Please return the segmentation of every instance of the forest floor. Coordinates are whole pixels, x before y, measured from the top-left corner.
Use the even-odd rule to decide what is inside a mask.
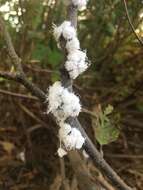
[[[45,108],[41,106],[39,102],[28,98],[20,98],[8,95],[0,94],[0,100],[1,104],[0,109],[0,189],[3,190],[56,190],[60,189],[62,181],[61,174],[61,165],[60,160],[56,152],[58,144],[56,125],[50,116],[45,115],[43,111]],[[143,184],[143,144],[141,139],[143,138],[143,129],[142,125],[135,128],[129,125],[121,130],[118,140],[103,147],[104,156],[107,161],[124,180],[129,184],[139,190],[142,190]],[[68,179],[71,181],[72,171],[67,157],[65,160],[65,165]],[[85,126],[90,122],[91,118],[85,114],[81,114],[81,121]],[[88,161],[89,166],[92,171],[94,167],[89,158]]]

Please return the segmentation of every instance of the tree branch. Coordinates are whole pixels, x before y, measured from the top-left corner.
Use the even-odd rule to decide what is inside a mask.
[[[45,102],[46,100],[46,94],[39,88],[25,77],[24,75],[18,74],[2,71],[0,71],[0,77],[4,77],[3,78],[17,82],[25,86],[25,88],[29,90],[32,94],[39,98],[42,102]]]
[[[2,71],[0,71],[0,77],[10,80],[14,80],[15,82],[16,78],[16,74],[8,72]]]
[[[84,143],[83,147],[90,157],[94,163],[97,168],[110,180],[113,186],[120,190],[131,190],[131,189],[117,174],[111,167],[104,159],[95,146],[87,135],[86,133],[79,122],[77,118],[69,118],[68,121],[72,127],[77,127],[81,132],[85,139],[85,145]]]
[[[77,118],[73,118],[71,117],[67,119],[67,123],[68,123],[73,127],[75,127],[79,129],[81,133],[85,138],[85,143],[83,146],[83,147],[90,157],[98,169],[109,178],[113,186],[120,190],[131,190],[131,189],[117,174],[109,165],[103,158],[102,156],[92,142],[85,132]],[[68,15],[68,17],[75,28],[77,27],[77,8],[72,6],[74,5],[71,3],[67,9]],[[72,90],[72,85],[73,81],[70,78],[68,73],[64,67],[63,65],[63,67],[61,77],[62,81],[62,85],[66,88]],[[62,47],[64,51],[63,51],[65,55],[64,55],[66,58],[66,53],[65,48],[64,46],[65,42],[62,42]]]
[[[16,71],[16,74],[0,71],[0,76],[9,80],[13,80],[24,85],[29,91],[40,99],[44,102],[46,98],[46,94],[39,88],[26,78],[25,73],[24,75],[23,69],[21,64],[21,60],[16,53],[16,52],[12,43],[12,41],[9,32],[8,32],[2,17],[0,17],[0,29],[2,33],[8,49],[8,52]]]
[[[15,51],[9,34],[5,26],[2,18],[0,18],[0,27],[7,45],[10,57],[14,66],[16,70],[16,74],[0,71],[0,76],[9,80],[12,80],[24,85],[29,91],[37,97],[43,102],[46,100],[46,95],[41,89],[36,86],[26,78],[21,65],[21,60],[17,55]],[[81,132],[84,137],[85,137],[86,141],[84,145],[84,148],[89,155],[93,161],[97,168],[99,168],[101,172],[107,176],[115,187],[120,190],[131,190],[131,188],[126,185],[116,173],[106,162],[100,154],[96,147],[93,144],[82,127],[77,118],[69,118],[67,121],[70,125],[78,128]],[[72,4],[68,7],[69,13],[69,17],[74,27],[76,27],[77,19],[77,9],[75,6],[74,8]],[[64,68],[64,76],[62,73],[62,82],[63,86],[70,87],[68,88],[72,89],[72,82],[70,79],[68,74]]]
[[[24,74],[21,64],[21,60],[16,53],[12,43],[11,36],[10,38],[9,32],[8,32],[3,19],[4,18],[0,17],[0,30],[1,30],[4,37],[4,39],[7,45],[9,55],[16,70],[16,71],[22,75],[24,75]]]

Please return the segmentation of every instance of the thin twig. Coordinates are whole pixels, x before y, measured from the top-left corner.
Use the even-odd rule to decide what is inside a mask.
[[[47,97],[45,93],[43,91],[30,81],[24,76],[20,74],[7,72],[3,71],[0,71],[0,77],[5,78],[5,79],[14,81],[19,83],[25,86],[26,90],[27,89],[34,95],[38,98],[39,98],[41,102],[45,102],[46,101],[46,97]]]
[[[119,159],[121,158],[128,159],[143,159],[143,155],[138,155],[124,154],[105,154],[106,157],[116,158],[120,158]]]
[[[86,113],[97,119],[99,117],[96,115],[97,114],[91,111],[86,109],[87,108],[82,108],[82,112],[85,113]]]
[[[22,109],[20,110],[22,110],[29,116],[37,122],[41,124],[43,126],[47,128],[47,124],[42,120],[39,118],[25,106],[23,104],[19,103],[16,104]]]
[[[143,41],[142,40],[136,32],[131,20],[129,14],[127,5],[126,0],[123,0],[126,13],[127,18],[133,32],[138,40],[143,47]]]
[[[78,190],[77,187],[78,185],[76,176],[74,174],[71,184],[71,190]]]
[[[28,68],[30,70],[43,73],[49,73],[60,74],[59,71],[46,69],[42,69],[37,67],[33,67],[32,65],[32,67],[28,65],[25,64],[24,67]]]
[[[64,189],[66,190],[70,190],[70,188],[68,180],[66,177],[65,167],[64,158],[60,158],[61,174],[62,178],[62,182],[64,186]]]
[[[75,173],[76,177],[78,181],[78,185],[80,190],[86,189],[87,190],[95,190],[99,188],[97,187],[99,187],[97,183],[96,182],[98,181],[93,180],[92,175],[91,177],[90,171],[89,173],[87,167],[85,163],[82,159],[79,153],[75,151],[71,151],[73,152],[69,152],[69,154],[68,154],[70,162]]]
[[[40,101],[39,100],[37,97],[24,95],[25,94],[16,93],[9,91],[1,89],[0,88],[0,93],[6,95],[12,96],[17,98],[28,99],[36,101]]]
[[[14,80],[15,82],[16,78],[16,74],[8,72],[2,71],[0,71],[0,77],[4,78],[8,80]]]

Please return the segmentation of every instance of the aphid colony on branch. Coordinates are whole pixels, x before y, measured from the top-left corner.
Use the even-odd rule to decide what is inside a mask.
[[[73,92],[69,92],[64,86],[63,87],[60,81],[56,81],[51,87],[50,85],[47,98],[48,104],[48,113],[51,112],[55,117],[60,127],[59,132],[60,146],[58,150],[58,154],[61,158],[62,157],[68,153],[66,152],[72,150],[77,149],[81,149],[85,141],[85,139],[77,128],[73,127],[71,127],[67,122],[66,124],[66,119],[70,117],[77,117],[79,114],[81,110],[81,106],[80,101],[78,96],[76,96]],[[76,29],[73,27],[70,21],[65,21],[58,27],[54,25],[54,36],[58,44],[58,47],[60,47],[60,42],[61,38],[64,38],[66,44],[65,46],[67,53],[67,59],[65,63],[65,68],[68,72],[71,79],[75,79],[76,78],[88,68],[89,64],[88,59],[86,55],[86,52],[81,50],[80,47],[80,43],[77,37]],[[80,9],[85,6],[86,6],[87,2],[87,0],[72,0],[73,5]]]
[[[65,67],[66,69],[69,73],[71,79],[75,79],[76,78],[88,68],[89,64],[85,51],[80,50],[80,44],[78,39],[77,36],[75,28],[70,24],[72,23],[68,21],[64,21],[59,27],[54,26],[54,36],[58,43],[61,37],[62,36],[66,41],[66,49],[68,53],[66,62],[65,63]]]

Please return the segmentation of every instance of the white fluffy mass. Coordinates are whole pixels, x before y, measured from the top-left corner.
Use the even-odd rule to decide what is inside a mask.
[[[86,7],[88,0],[72,0],[74,6],[77,6],[79,10],[85,7]]]
[[[67,41],[66,46],[66,50],[67,48],[68,53],[73,52],[75,50],[79,50],[80,48],[80,43],[77,37],[76,37],[72,38],[72,39]]]
[[[73,128],[68,124],[63,122],[69,117],[77,117],[81,109],[81,107],[79,99],[74,93],[68,91],[68,89],[64,88],[61,83],[62,82],[56,81],[51,87],[50,85],[49,92],[47,97],[48,105],[48,113],[51,112],[56,118],[59,123],[60,127],[59,131],[60,145],[60,146],[57,152],[60,157],[62,157],[68,153],[66,152],[72,150],[77,149],[81,149],[85,141],[85,139],[77,128]],[[76,78],[83,72],[87,69],[89,65],[88,60],[86,54],[86,52],[80,50],[80,43],[77,37],[76,30],[72,25],[70,21],[64,21],[61,25],[57,27],[55,24],[53,29],[54,29],[53,33],[55,38],[58,43],[58,44],[60,48],[60,38],[62,37],[64,38],[66,42],[66,46],[65,47],[68,53],[66,62],[65,63],[65,67],[68,72],[71,79],[75,79]],[[88,0],[72,0],[73,5],[76,6],[79,10],[84,8],[87,4]]]
[[[72,128],[69,124],[63,123],[61,123],[60,126],[59,134],[60,142],[62,142],[66,150],[64,150],[64,149],[60,147],[58,150],[58,154],[61,158],[62,157],[65,155],[66,155],[66,151],[68,151],[76,149],[81,149],[85,141],[85,139],[81,134],[79,130],[75,128]]]
[[[71,79],[75,79],[76,78],[87,69],[89,65],[87,59],[86,52],[81,51],[80,48],[80,43],[77,37],[75,28],[70,24],[72,23],[68,21],[64,21],[59,27],[54,26],[54,35],[56,40],[59,41],[60,37],[62,36],[65,38],[66,42],[66,49],[68,53],[67,60],[65,64],[65,67],[66,69],[69,73]],[[82,1],[73,1],[77,3],[79,4],[84,2]]]
[[[72,129],[69,135],[68,135],[64,138],[63,139],[64,144],[67,150],[78,149],[82,148],[82,146],[85,141],[85,140],[82,136],[79,130],[75,128],[72,128]]]
[[[77,50],[73,51],[72,51],[68,54],[67,59],[67,61],[65,63],[65,67],[68,72],[69,72],[70,78],[74,79],[76,78],[88,68],[89,64],[87,60],[86,52],[84,52],[80,50],[75,49]]]
[[[69,124],[61,122],[59,125],[60,125],[59,134],[60,139],[61,139],[65,138],[69,133],[70,135],[70,131],[71,133],[72,128]]]
[[[61,158],[66,155],[67,155],[67,151],[66,151],[62,148],[61,147],[57,149],[59,150],[57,152],[60,158],[61,156]]]
[[[57,81],[49,88],[49,92],[48,95],[47,100],[49,104],[48,105],[48,113],[51,112],[56,117],[58,121],[63,121],[70,116],[73,117],[79,116],[78,115],[81,109],[81,107],[79,99],[74,93],[70,92],[65,88],[61,85],[61,82]]]
[[[53,33],[56,40],[57,41],[59,40],[62,35],[65,39],[66,40],[70,40],[75,37],[76,37],[76,31],[74,27],[72,26],[70,21],[64,21],[61,25],[57,27],[58,26],[54,25],[54,29]]]

